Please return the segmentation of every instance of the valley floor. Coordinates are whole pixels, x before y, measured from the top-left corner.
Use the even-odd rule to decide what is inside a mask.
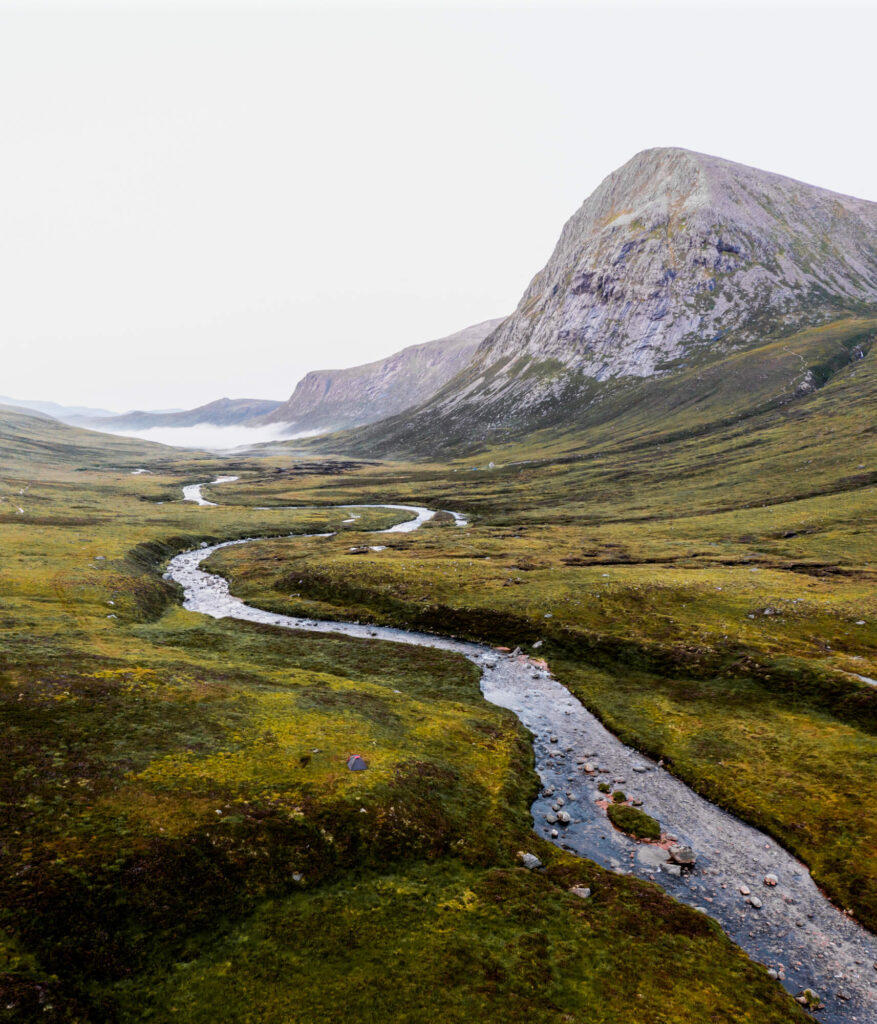
[[[164,449],[77,433],[62,440],[21,419],[0,431],[0,726],[3,744],[0,882],[2,1020],[115,1021],[335,1021],[360,1021],[481,1020],[659,1024],[805,1020],[799,1005],[704,918],[645,881],[609,873],[534,836],[528,809],[538,789],[529,739],[512,714],[484,703],[474,667],[453,654],[206,619],[185,611],[161,572],[171,555],[206,542],[256,535],[276,538],[219,551],[208,561],[248,603],[287,614],[399,625],[524,649],[548,660],[557,677],[620,738],[664,763],[698,792],[769,833],[807,864],[830,898],[872,929],[877,928],[877,600],[874,589],[877,442],[870,402],[877,380],[870,358],[850,366],[808,399],[707,425],[680,414],[678,430],[631,436],[552,432],[448,464],[340,463],[273,454],[265,459],[174,458]],[[466,531],[441,516],[414,534],[387,536],[378,552],[368,532],[394,521],[389,512],[363,508],[359,521],[330,506],[384,502],[459,509],[471,519]],[[238,476],[208,508],[178,502],[181,486],[221,474]],[[520,849],[536,852],[548,870],[532,874],[517,864]],[[352,751],[374,761],[366,773],[345,771]],[[588,901],[568,893],[575,884],[593,889]],[[288,532],[335,535],[292,540]]]
[[[528,807],[536,791],[531,746],[513,715],[484,702],[474,666],[452,654],[205,619],[182,610],[160,570],[173,552],[242,533],[373,529],[394,520],[376,508],[345,527],[343,511],[202,507],[177,501],[181,486],[218,473],[242,476],[239,486],[253,505],[272,503],[281,488],[297,497],[338,477],[334,474],[302,479],[295,463],[180,461],[142,449],[2,463],[3,495],[16,508],[3,515],[0,724],[3,733],[0,988],[0,1019],[19,1021],[336,1021],[373,1021],[482,1020],[568,1022],[776,1022],[804,1019],[798,1006],[703,915],[675,903],[650,883],[609,873],[533,836]],[[533,874],[517,863],[520,848],[536,851],[548,868]],[[356,750],[372,762],[364,773],[346,772],[346,756]],[[568,892],[575,885],[592,888],[588,901]]]

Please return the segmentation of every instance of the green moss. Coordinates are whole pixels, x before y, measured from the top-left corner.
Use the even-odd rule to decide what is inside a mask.
[[[612,803],[607,810],[608,817],[615,827],[629,835],[639,839],[647,839],[658,840],[661,835],[660,825],[656,820],[637,808]]]

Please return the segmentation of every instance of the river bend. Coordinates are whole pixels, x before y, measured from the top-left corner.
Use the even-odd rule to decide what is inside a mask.
[[[286,616],[251,606],[230,594],[227,580],[200,567],[216,550],[261,539],[250,538],[197,548],[173,557],[164,576],[184,588],[183,608],[218,618],[228,617],[286,628],[432,647],[462,654],[480,666],[482,692],[489,702],[513,711],[533,736],[536,770],[544,787],[532,807],[535,831],[569,851],[591,859],[607,869],[654,880],[677,899],[716,918],[728,936],[755,959],[779,972],[787,989],[794,994],[808,987],[818,993],[826,1007],[815,1015],[826,1024],[875,1024],[877,1020],[877,943],[874,936],[836,908],[814,884],[806,867],[770,838],[702,798],[668,772],[617,739],[539,662],[521,654],[499,652],[492,647],[396,628]],[[643,803],[643,810],[659,820],[663,830],[694,849],[698,860],[692,872],[679,872],[656,845],[635,842],[612,827],[600,802],[599,782],[609,782]],[[408,513],[410,517],[376,534],[411,532],[436,513],[424,507],[399,505],[343,505],[354,520],[358,508],[387,508]],[[185,487],[183,498],[200,506],[210,506],[198,484]],[[558,797],[572,820],[566,825],[555,820]],[[779,879],[775,887],[763,884],[769,873]],[[468,525],[464,516],[452,512],[457,526]],[[218,477],[212,484],[231,482],[235,477]]]

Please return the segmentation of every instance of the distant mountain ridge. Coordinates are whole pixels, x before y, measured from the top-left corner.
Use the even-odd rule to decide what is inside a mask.
[[[107,432],[144,431],[159,428],[188,428],[205,425],[216,426],[275,427],[284,435],[322,433],[375,422],[425,401],[466,365],[479,345],[502,320],[494,319],[468,327],[447,337],[408,347],[383,359],[352,368],[311,372],[302,379],[286,402],[268,400],[223,398],[189,410],[177,410],[164,413],[138,410],[122,414],[94,415],[55,415],[69,422]]]
[[[465,367],[482,341],[504,321],[500,318],[473,325],[444,338],[408,347],[383,359],[348,369],[315,371],[307,374],[297,385],[289,400],[262,418],[260,423],[287,424],[286,433],[338,430],[369,423],[391,416],[428,399]]]
[[[245,424],[271,412],[282,403],[276,401],[256,399],[230,399],[226,397],[189,410],[164,413],[137,411],[109,417],[78,419],[78,423],[106,431],[147,430],[157,428],[177,428],[192,427],[207,424],[217,426],[228,426]]]
[[[105,409],[80,406],[68,406],[51,401],[31,400],[23,400],[12,398],[8,396],[0,396],[0,404],[7,406],[34,410],[62,420],[79,417],[92,419],[96,418],[111,417],[118,414]]]
[[[414,438],[480,440],[509,429],[531,429],[547,417],[575,419],[576,411],[615,383],[632,378],[652,378],[759,343],[767,337],[847,315],[867,316],[877,310],[877,204],[706,155],[670,148],[643,151],[606,178],[565,225],[549,262],[531,281],[514,312],[487,337],[464,370],[417,410],[361,432],[362,442],[376,453],[409,449]]]

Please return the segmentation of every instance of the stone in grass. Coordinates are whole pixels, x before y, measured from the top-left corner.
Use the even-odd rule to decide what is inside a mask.
[[[571,894],[583,899],[588,899],[591,895],[591,888],[580,886],[573,886],[568,890]]]
[[[656,840],[660,838],[661,832],[659,823],[652,817],[637,809],[623,804],[611,804],[607,810],[608,817],[614,826],[621,831],[635,838]]]
[[[531,853],[522,851],[519,851],[517,856],[522,865],[529,870],[535,870],[543,866],[540,859]]]

